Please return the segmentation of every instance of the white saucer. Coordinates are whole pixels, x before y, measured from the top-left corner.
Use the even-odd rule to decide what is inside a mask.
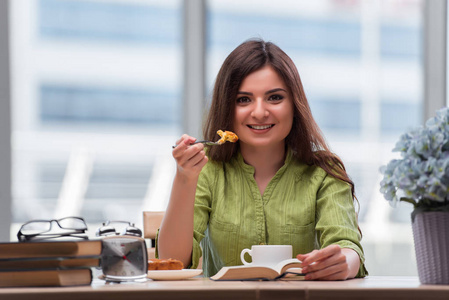
[[[203,272],[202,271],[201,269],[184,269],[180,270],[162,270],[148,271],[148,273],[147,277],[154,280],[179,280],[191,278],[195,276],[199,275]]]

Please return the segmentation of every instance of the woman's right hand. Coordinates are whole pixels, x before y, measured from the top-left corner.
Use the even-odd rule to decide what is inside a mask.
[[[185,134],[176,142],[177,146],[173,150],[172,154],[177,163],[177,173],[188,178],[194,178],[198,177],[203,167],[204,167],[208,160],[204,150],[204,145],[201,143],[190,145],[195,142],[197,139],[186,134]]]
[[[197,182],[202,168],[204,167],[208,160],[205,154],[204,145],[200,143],[192,145],[196,139],[185,134],[176,142],[177,146],[173,150],[172,154],[177,164],[177,171],[174,179],[170,196],[170,200],[159,232],[158,241],[158,248],[159,258],[173,258],[181,260],[185,266],[191,264],[191,256],[193,244],[192,233],[193,235],[193,227],[194,205]]]

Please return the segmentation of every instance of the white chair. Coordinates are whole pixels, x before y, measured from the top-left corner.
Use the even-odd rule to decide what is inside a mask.
[[[143,227],[144,231],[143,234],[145,239],[151,239],[151,247],[148,247],[147,252],[148,250],[148,259],[155,258],[155,244],[156,236],[157,232],[160,227],[163,218],[165,213],[164,211],[143,211]],[[202,257],[201,257],[197,268],[200,269],[202,268]]]

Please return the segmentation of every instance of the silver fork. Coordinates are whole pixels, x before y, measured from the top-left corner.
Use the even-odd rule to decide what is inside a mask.
[[[215,145],[222,145],[221,143],[209,141],[201,140],[203,141],[196,141],[190,145],[201,143],[202,143],[206,145],[212,146]],[[173,146],[171,147],[174,148],[175,148],[179,145],[175,145]]]

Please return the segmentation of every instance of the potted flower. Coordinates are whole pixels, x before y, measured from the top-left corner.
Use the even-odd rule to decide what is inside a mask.
[[[411,203],[414,207],[412,214],[412,226],[419,278],[422,284],[449,284],[449,146],[449,108],[445,107],[437,111],[436,116],[428,120],[424,126],[410,131],[402,135],[392,151],[401,153],[401,158],[391,160],[386,166],[382,166],[380,170],[383,175],[380,190],[384,197],[394,206],[400,201]]]

